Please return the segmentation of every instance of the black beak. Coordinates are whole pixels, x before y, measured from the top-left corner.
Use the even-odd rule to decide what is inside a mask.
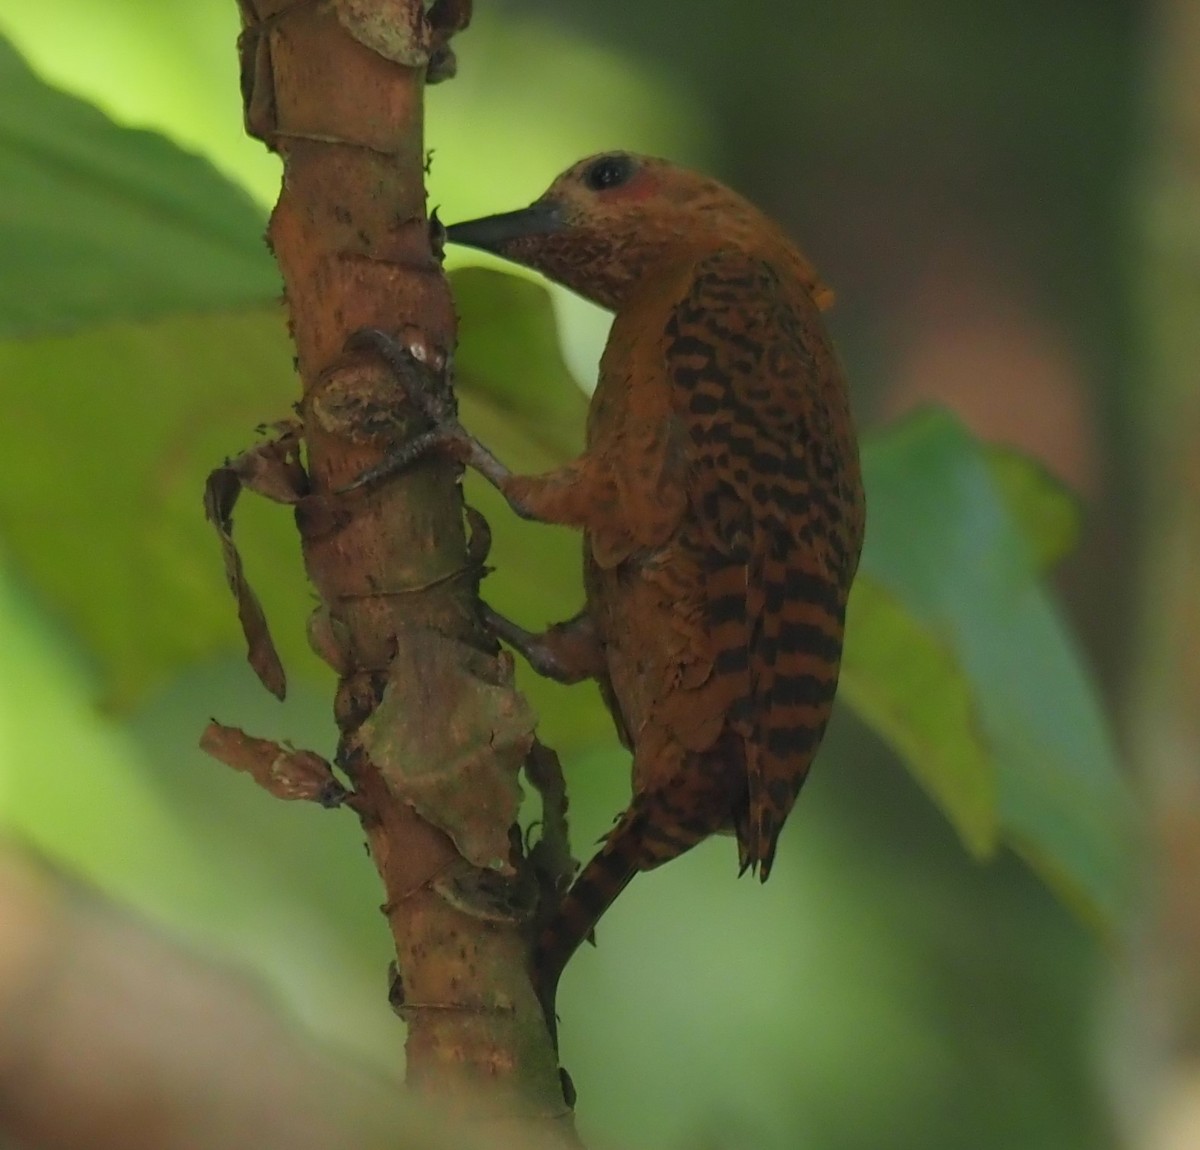
[[[525,208],[515,211],[481,218],[450,225],[446,230],[446,238],[449,242],[472,247],[502,255],[508,242],[524,237],[549,234],[560,231],[566,226],[560,205],[549,201],[538,201]]]

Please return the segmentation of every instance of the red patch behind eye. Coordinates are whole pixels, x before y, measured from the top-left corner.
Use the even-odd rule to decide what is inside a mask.
[[[657,183],[650,172],[644,168],[639,168],[628,181],[618,186],[602,191],[599,195],[606,199],[639,201],[647,198],[656,192],[658,187]]]

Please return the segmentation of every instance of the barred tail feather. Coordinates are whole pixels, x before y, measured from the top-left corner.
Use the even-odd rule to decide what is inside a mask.
[[[762,566],[763,611],[751,641],[751,671],[757,720],[753,738],[754,748],[749,757],[749,853],[763,882],[770,874],[780,830],[795,801],[825,731],[836,691],[842,636],[844,597],[836,583],[803,569],[800,554],[780,548]]]

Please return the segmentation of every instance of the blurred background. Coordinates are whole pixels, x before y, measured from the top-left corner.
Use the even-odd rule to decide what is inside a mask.
[[[1150,816],[1155,876],[1121,937],[1103,939],[1080,923],[1012,855],[975,865],[934,807],[886,751],[843,707],[783,840],[775,878],[761,891],[736,881],[732,845],[720,840],[633,884],[563,983],[563,1060],[578,1087],[580,1129],[597,1146],[1043,1149],[1200,1146],[1189,1059],[1200,1055],[1198,770],[1200,759],[1200,388],[1200,10],[1186,0],[971,4],[924,0],[867,0],[855,5],[644,4],[641,0],[486,0],[458,44],[459,78],[429,91],[430,196],[445,221],[523,205],[578,156],[615,146],[667,155],[719,175],[784,223],[839,294],[830,320],[865,428],[929,401],[952,407],[978,435],[1024,448],[1079,493],[1086,517],[1082,544],[1055,578]],[[384,1001],[388,945],[373,875],[351,816],[283,806],[192,749],[209,715],[328,753],[330,682],[313,659],[301,663],[283,709],[261,692],[235,651],[199,653],[116,690],[56,605],[0,540],[0,819],[196,947],[254,970],[311,1030],[363,1060],[393,1071],[403,1038]],[[241,134],[233,0],[55,0],[39,6],[0,0],[0,27],[43,78],[98,105],[121,124],[155,129],[206,158],[268,208],[278,187],[278,163]],[[627,763],[609,733],[554,689],[534,686],[546,738],[565,751],[577,854],[604,831],[627,795]],[[607,320],[573,298],[556,296],[566,361],[588,387]],[[244,446],[255,420],[281,415],[275,395],[245,400],[244,434],[208,442],[210,463]],[[516,577],[503,551],[488,595],[503,609]],[[47,786],[49,763],[70,763],[72,794]],[[244,533],[285,514],[247,508]],[[537,626],[578,606],[566,600],[523,622]],[[223,591],[215,545],[204,578]]]

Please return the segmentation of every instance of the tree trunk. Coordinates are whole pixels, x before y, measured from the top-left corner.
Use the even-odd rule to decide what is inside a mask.
[[[491,1124],[543,1122],[573,1141],[570,1109],[564,1105],[555,1055],[528,972],[528,927],[538,889],[516,832],[517,774],[533,743],[532,714],[512,685],[511,662],[482,631],[475,612],[481,561],[466,539],[457,465],[436,457],[380,484],[339,492],[401,441],[415,415],[404,400],[404,386],[435,385],[454,342],[454,310],[425,214],[422,108],[424,82],[454,71],[446,40],[470,18],[465,0],[439,0],[427,13],[421,0],[239,0],[245,30],[240,41],[247,129],[283,157],[285,181],[269,227],[269,242],[282,270],[303,393],[298,409],[308,465],[293,499],[308,573],[321,599],[312,629],[315,648],[341,675],[334,709],[341,734],[337,762],[353,783],[351,798],[387,892],[384,909],[397,947],[391,1001],[408,1025],[408,1082]],[[374,359],[342,351],[348,335],[366,326],[393,333],[419,356],[411,379],[397,381]]]

